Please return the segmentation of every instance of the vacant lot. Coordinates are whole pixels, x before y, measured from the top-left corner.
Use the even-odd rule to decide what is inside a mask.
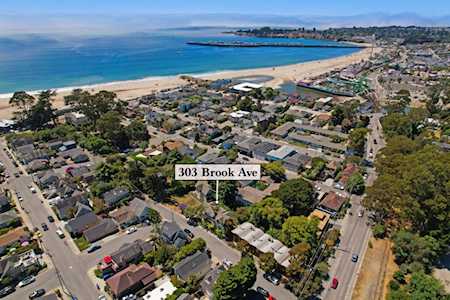
[[[391,249],[392,243],[388,240],[379,240],[372,238],[370,242],[373,245],[367,249],[361,269],[352,298],[354,300],[380,300],[385,299],[388,289],[388,283],[392,278],[393,274],[398,268],[394,261],[394,258]]]

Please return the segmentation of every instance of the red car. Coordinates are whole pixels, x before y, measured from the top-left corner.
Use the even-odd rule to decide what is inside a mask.
[[[331,288],[336,289],[338,285],[338,283],[339,283],[337,278],[335,276],[332,280]]]

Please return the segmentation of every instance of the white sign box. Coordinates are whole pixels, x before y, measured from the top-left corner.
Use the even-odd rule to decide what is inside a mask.
[[[259,164],[175,164],[175,180],[233,180],[237,181],[244,180],[260,180],[261,176],[261,168]]]

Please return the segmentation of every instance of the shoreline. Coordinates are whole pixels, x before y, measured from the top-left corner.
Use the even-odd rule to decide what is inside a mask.
[[[208,80],[229,79],[236,77],[262,75],[267,75],[273,77],[273,79],[265,83],[266,86],[277,87],[285,81],[294,80],[300,80],[316,76],[330,71],[337,68],[342,68],[346,66],[369,58],[371,50],[366,48],[351,54],[328,59],[305,62],[287,65],[238,70],[227,70],[198,74],[183,74],[164,76],[154,76],[133,80],[118,81],[89,85],[57,88],[52,90],[58,92],[53,105],[57,108],[64,106],[63,97],[71,93],[73,89],[80,88],[92,92],[97,92],[101,90],[106,90],[114,92],[123,100],[127,100],[141,96],[164,89],[177,87],[186,83],[180,76],[185,75]],[[12,118],[14,108],[10,106],[8,102],[12,93],[0,94],[0,119]],[[39,91],[30,91],[30,93],[35,94],[39,92]]]

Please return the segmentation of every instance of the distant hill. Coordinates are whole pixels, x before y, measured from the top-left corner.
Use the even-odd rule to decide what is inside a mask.
[[[288,27],[299,27],[324,29],[332,27],[375,26],[389,26],[393,25],[406,26],[412,25],[423,26],[450,26],[450,15],[437,17],[426,17],[411,13],[395,14],[376,13],[345,16],[322,16],[294,15],[288,16],[274,15],[228,14],[197,14],[185,15],[181,14],[131,15],[114,16],[100,15],[38,15],[28,14],[23,16],[19,15],[0,13],[0,35],[39,33],[77,34],[115,34],[135,32],[143,32],[160,28],[209,27],[258,27],[265,26]]]

